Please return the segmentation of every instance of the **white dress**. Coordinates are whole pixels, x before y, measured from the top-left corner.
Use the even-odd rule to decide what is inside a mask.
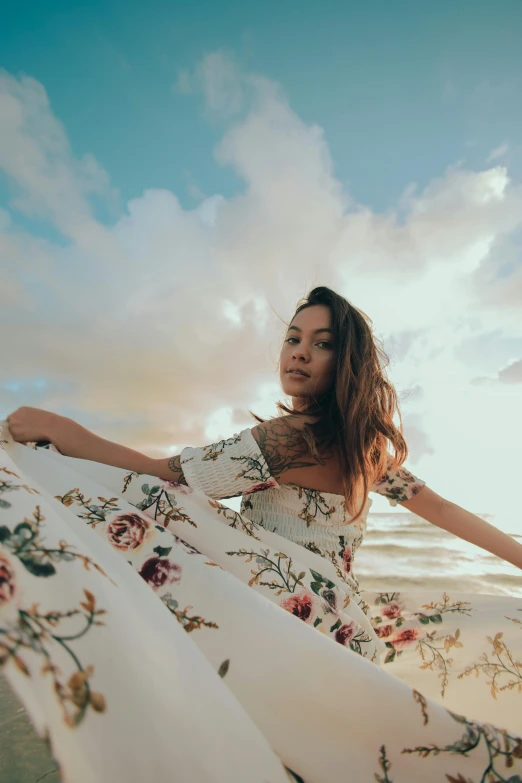
[[[249,429],[217,444],[182,451],[181,460],[188,487],[12,443],[4,427],[0,466],[0,662],[40,733],[48,734],[64,780],[131,783],[144,780],[339,783],[522,782],[522,601],[516,598],[424,592],[395,593],[362,591],[353,571],[355,554],[364,537],[369,500],[362,519],[350,526],[341,496],[276,483]],[[395,503],[418,491],[425,484],[406,470],[387,475],[373,489]],[[241,495],[240,514],[218,500]]]

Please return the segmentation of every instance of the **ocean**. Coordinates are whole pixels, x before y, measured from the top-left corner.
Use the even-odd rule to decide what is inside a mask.
[[[353,569],[362,590],[444,590],[449,593],[456,591],[522,597],[522,570],[474,545],[467,542],[427,522],[423,519],[409,512],[369,513],[365,538],[355,557]],[[494,515],[478,514],[484,520],[497,527]],[[522,544],[522,535],[507,533],[516,541]]]

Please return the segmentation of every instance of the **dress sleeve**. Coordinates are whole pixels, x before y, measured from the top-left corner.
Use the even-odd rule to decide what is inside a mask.
[[[390,505],[395,506],[400,502],[409,500],[421,490],[427,483],[414,475],[403,467],[395,471],[388,470],[380,480],[376,482],[370,487],[370,491],[383,495],[388,499]]]
[[[215,499],[229,498],[278,487],[278,483],[272,476],[268,465],[251,430],[247,428],[227,439],[202,447],[187,447],[180,452],[180,464],[188,486]]]

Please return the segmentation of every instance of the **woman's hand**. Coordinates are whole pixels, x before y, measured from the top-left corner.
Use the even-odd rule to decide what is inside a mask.
[[[52,440],[52,435],[53,425],[60,417],[56,414],[32,407],[20,407],[7,417],[10,432],[14,440],[21,443],[32,442],[36,442],[44,440]]]

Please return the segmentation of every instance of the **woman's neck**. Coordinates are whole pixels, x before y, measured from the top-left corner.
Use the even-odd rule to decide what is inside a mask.
[[[292,397],[292,406],[294,410],[303,411],[307,406],[306,400],[304,398],[300,397]]]

